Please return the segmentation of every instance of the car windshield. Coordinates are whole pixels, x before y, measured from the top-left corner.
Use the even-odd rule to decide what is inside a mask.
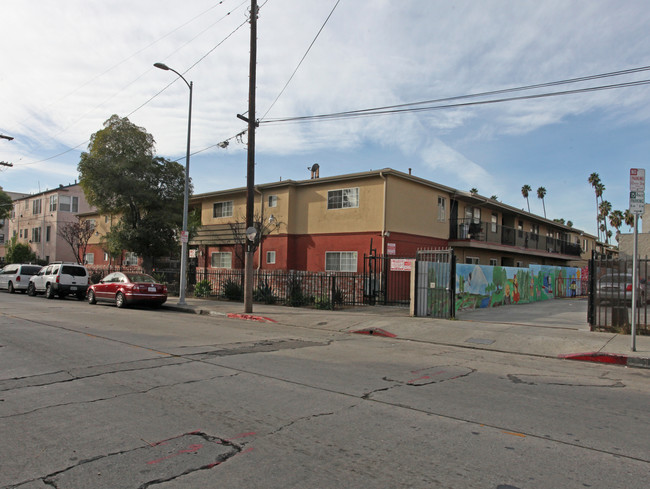
[[[152,277],[146,274],[130,273],[126,273],[128,274],[125,274],[131,282],[136,283],[157,283],[155,279]]]
[[[25,275],[35,275],[41,270],[41,266],[23,266],[22,269],[22,274]]]
[[[81,277],[86,276],[86,272],[85,268],[77,266],[75,266],[63,265],[61,272],[61,274],[65,274],[73,276],[79,276]]]

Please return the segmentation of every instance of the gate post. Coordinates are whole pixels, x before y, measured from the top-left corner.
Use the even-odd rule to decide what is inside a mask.
[[[596,289],[595,264],[595,250],[592,250],[592,254],[591,258],[588,263],[588,306],[587,317],[589,326],[592,331],[595,324],[595,293]]]
[[[449,315],[450,319],[455,319],[455,303],[456,275],[456,257],[452,248],[450,251],[450,277],[449,281],[450,293],[449,291],[450,299],[450,310]]]

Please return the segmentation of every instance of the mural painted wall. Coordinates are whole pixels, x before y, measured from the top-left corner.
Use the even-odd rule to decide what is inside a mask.
[[[527,268],[507,267],[465,264],[458,264],[456,270],[456,311],[471,309],[493,307],[504,305],[528,303],[552,299],[556,297],[568,297],[583,295],[582,289],[585,285],[581,280],[582,270],[577,268],[539,265],[531,265]]]

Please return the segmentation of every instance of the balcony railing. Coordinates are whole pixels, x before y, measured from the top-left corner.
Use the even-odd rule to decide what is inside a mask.
[[[580,256],[582,252],[580,245],[567,242],[562,239],[558,239],[501,225],[495,223],[479,222],[472,219],[457,219],[450,222],[450,240],[471,240],[512,246],[574,256]]]

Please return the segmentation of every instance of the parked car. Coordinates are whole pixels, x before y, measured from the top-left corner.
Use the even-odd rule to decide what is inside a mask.
[[[38,273],[30,278],[29,285],[27,291],[29,296],[34,296],[37,294],[44,294],[49,299],[56,297],[63,298],[69,295],[74,295],[80,300],[84,300],[88,286],[88,273],[85,267],[81,265],[73,263],[56,262],[42,268]]]
[[[631,304],[633,287],[633,274],[630,272],[609,272],[598,279],[597,292],[597,297],[599,301],[618,302],[627,304]],[[639,287],[637,293],[637,299],[638,303],[646,303],[648,299],[646,292],[646,280],[640,277],[639,282]]]
[[[106,276],[97,284],[93,284],[88,287],[87,298],[89,304],[94,304],[99,301],[103,301],[114,302],[118,308],[122,308],[128,305],[136,303],[146,304],[155,307],[160,307],[167,299],[167,289],[166,285],[160,284],[152,277],[146,274],[133,272],[115,272]]]
[[[41,269],[41,265],[27,264],[11,264],[5,266],[0,274],[0,289],[5,289],[12,293],[18,290],[24,293],[27,291],[28,286],[31,276],[35,275]]]

